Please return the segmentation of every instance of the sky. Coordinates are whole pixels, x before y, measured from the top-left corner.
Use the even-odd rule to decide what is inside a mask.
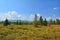
[[[38,17],[42,16],[42,17],[47,19],[48,20],[52,18],[53,19],[59,18],[60,20],[60,0],[0,0],[0,20],[5,20],[7,18],[10,20],[33,20],[34,18],[34,16],[36,13]]]

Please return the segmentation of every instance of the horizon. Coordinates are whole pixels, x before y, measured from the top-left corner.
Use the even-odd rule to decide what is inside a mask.
[[[32,21],[34,19],[34,15],[37,14],[38,17],[42,16],[44,20],[45,17],[47,20],[52,19],[56,19],[56,18],[60,19],[60,0],[0,0],[0,20],[5,20],[7,18],[10,20],[27,20]]]

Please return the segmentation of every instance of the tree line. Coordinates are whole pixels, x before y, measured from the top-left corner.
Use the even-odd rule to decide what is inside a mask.
[[[53,25],[51,24],[57,25],[55,24],[59,25],[60,23],[60,19],[58,19],[58,18],[54,20],[52,19],[51,19],[47,21],[45,17],[44,21],[41,15],[38,21],[37,18],[38,20],[37,14],[35,14],[34,22],[34,26],[38,27],[37,26],[39,25],[42,26]]]
[[[20,20],[19,22],[18,20],[15,22],[10,22],[6,17],[6,19],[3,23],[4,26],[7,26],[11,24],[22,25],[29,25],[27,24],[34,25],[36,28],[39,24],[41,26],[45,26],[53,24],[57,25],[56,24],[60,25],[58,24],[60,24],[60,19],[58,19],[58,18],[54,20],[52,19],[51,19],[47,21],[46,18],[44,20],[41,15],[39,18],[39,20],[37,14],[35,14],[34,20],[31,22],[26,22],[28,21],[24,22]]]

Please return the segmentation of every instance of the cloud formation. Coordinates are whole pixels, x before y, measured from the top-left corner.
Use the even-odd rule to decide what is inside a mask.
[[[53,10],[56,10],[58,8],[53,8]]]
[[[29,20],[34,20],[35,14],[31,14],[29,17]],[[37,14],[37,17],[38,21],[41,15],[38,13]]]
[[[9,20],[27,20],[31,21],[35,19],[34,18],[35,14],[31,14],[27,17],[23,16],[19,13],[15,11],[7,11],[9,12],[0,14],[0,20],[5,20],[7,18]],[[37,15],[38,19],[40,16],[40,14],[38,12]]]
[[[49,21],[49,20],[53,18],[51,17],[47,17],[46,19]]]
[[[0,21],[4,20],[3,21],[6,19],[6,18],[10,20],[26,20],[33,21],[35,16],[35,14],[31,14],[27,17],[26,15],[26,17],[21,15],[21,14],[15,11],[7,11],[9,12],[0,14]],[[39,21],[40,15],[41,17],[40,13],[36,13],[38,18]],[[49,20],[52,19],[52,16],[50,16],[45,19]],[[56,16],[57,15],[53,14],[53,19],[56,19],[55,15]],[[57,18],[60,19],[58,16]]]
[[[0,15],[0,20],[5,20],[6,18],[10,20],[18,20],[22,19],[23,21],[24,17],[23,16],[19,14],[15,11],[9,11],[9,12],[1,14]]]

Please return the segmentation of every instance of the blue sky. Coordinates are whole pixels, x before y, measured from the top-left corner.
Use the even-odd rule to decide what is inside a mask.
[[[0,0],[0,19],[2,19],[2,20],[7,17],[9,19],[14,19],[12,18],[16,17],[15,20],[18,16],[19,17],[18,20],[20,18],[25,20],[29,20],[27,19],[32,20],[34,16],[34,14],[38,14],[38,16],[41,15],[44,17],[42,18],[48,18],[46,19],[54,18],[52,19],[56,18],[60,18],[60,0]]]

